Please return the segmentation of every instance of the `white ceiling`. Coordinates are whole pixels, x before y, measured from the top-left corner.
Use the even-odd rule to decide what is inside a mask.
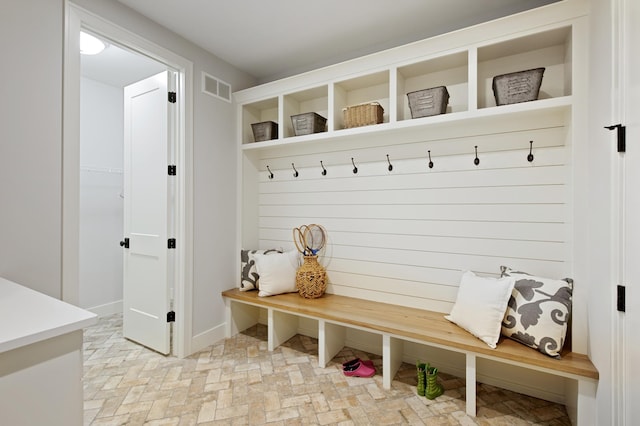
[[[80,55],[82,76],[116,87],[123,87],[166,70],[166,66],[152,59],[146,57],[138,53],[134,53],[107,42],[107,46],[105,50],[96,55]]]
[[[314,2],[301,0],[117,0],[251,75],[263,82],[295,74],[425,38],[548,4],[559,0],[318,0]]]

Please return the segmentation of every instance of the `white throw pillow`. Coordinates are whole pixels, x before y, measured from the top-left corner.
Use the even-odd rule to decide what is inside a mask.
[[[490,347],[495,349],[501,333],[502,322],[515,282],[515,278],[511,277],[496,278],[476,276],[472,271],[463,273],[456,300],[451,312],[445,318],[461,327],[480,339]]]
[[[254,255],[259,254],[264,254],[281,253],[284,251],[280,248],[273,248],[275,249],[261,250],[241,250],[241,270],[240,291],[246,291],[259,289],[259,275],[256,268]]]
[[[254,254],[256,266],[260,279],[259,291],[258,295],[262,297],[297,291],[296,284],[296,272],[299,265],[300,257],[300,253],[296,250],[292,250],[284,253],[262,254]]]

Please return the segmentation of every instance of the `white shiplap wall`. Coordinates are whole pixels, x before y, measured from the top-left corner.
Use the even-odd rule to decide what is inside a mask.
[[[321,261],[327,268],[329,283],[327,292],[446,312],[451,310],[462,271],[471,270],[480,274],[498,276],[500,264],[552,277],[570,276],[569,224],[570,213],[566,131],[557,117],[523,129],[493,132],[489,130],[459,137],[411,139],[406,142],[390,139],[388,143],[375,142],[369,148],[366,135],[342,149],[337,145],[304,151],[286,148],[258,153],[253,160],[257,170],[257,222],[258,246],[293,248],[292,227],[318,222],[328,230],[329,241]],[[534,162],[528,163],[529,141],[533,141]],[[429,169],[427,153],[430,149],[434,167]],[[479,166],[474,165],[475,145],[478,149]],[[267,165],[274,175],[273,180],[268,178]],[[328,170],[323,177],[320,160]],[[387,154],[394,168],[388,171]],[[300,174],[294,178],[292,162]],[[352,157],[359,173],[353,174]]]

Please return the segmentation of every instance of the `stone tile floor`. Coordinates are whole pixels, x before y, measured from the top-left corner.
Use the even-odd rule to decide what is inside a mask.
[[[381,370],[381,360],[379,356],[346,348],[324,369],[317,367],[317,340],[304,336],[296,336],[271,353],[267,351],[266,326],[258,325],[233,338],[221,341],[185,359],[165,357],[122,338],[122,316],[118,314],[101,318],[98,324],[85,330],[84,345],[84,425],[240,425],[244,424],[305,425],[544,425],[570,425],[564,406],[482,384],[478,385],[477,418],[465,415],[464,380],[440,372],[439,379],[445,389],[445,394],[432,401],[416,395],[415,365],[403,364],[388,391],[383,389],[380,374],[370,378],[350,378],[342,375],[341,362],[356,357],[373,359],[377,369]]]

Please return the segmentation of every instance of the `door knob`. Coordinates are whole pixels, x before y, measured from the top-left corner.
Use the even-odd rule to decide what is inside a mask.
[[[120,246],[128,249],[129,247],[129,238],[127,237],[126,239],[125,237],[123,241],[120,241]]]

